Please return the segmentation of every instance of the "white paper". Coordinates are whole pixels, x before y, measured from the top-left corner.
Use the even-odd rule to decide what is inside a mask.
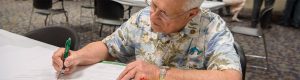
[[[19,47],[7,45],[0,45],[0,65],[1,63],[0,70],[0,80],[55,80],[57,79],[57,75],[55,70],[52,65],[52,55],[55,50],[53,50],[38,46],[30,48]],[[93,65],[87,66],[82,66],[78,67],[74,73],[61,77],[61,79],[82,80],[115,80],[123,70],[125,66],[103,63],[98,63]]]
[[[61,79],[65,79],[80,80],[116,80],[119,75],[123,70],[125,67],[126,66],[122,66],[113,64],[102,63],[98,63],[90,66],[85,66],[81,67],[76,71],[72,74],[70,75],[66,75],[61,78]]]
[[[38,80],[45,80],[46,78],[50,80],[56,79],[55,76],[55,71],[52,67],[51,57],[54,51],[49,49],[37,46],[35,47],[29,48],[19,47],[8,45],[4,45],[6,46],[0,46],[0,52],[1,50],[0,57],[0,65],[1,63],[0,70],[0,80],[4,80],[8,79],[13,80]],[[40,77],[36,75],[40,75],[42,77]]]

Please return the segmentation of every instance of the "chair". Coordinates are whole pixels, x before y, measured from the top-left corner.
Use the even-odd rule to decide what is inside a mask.
[[[52,16],[54,15],[64,13],[67,25],[69,23],[68,21],[68,17],[67,12],[64,7],[64,0],[59,0],[56,2],[52,3],[52,0],[33,0],[33,5],[30,17],[28,30],[30,30],[30,29],[32,22],[32,17],[34,12],[38,14],[46,16],[45,20],[44,21],[44,25],[47,26],[48,24],[47,25],[48,18],[48,16],[53,23]],[[52,5],[58,2],[61,2],[61,8],[57,9],[52,9]]]
[[[272,12],[273,8],[266,8],[262,10],[259,22],[260,22],[261,28],[262,28],[266,29],[271,28],[271,24]]]
[[[100,23],[101,24],[99,36],[101,37],[102,31],[102,29],[103,25],[114,26],[113,32],[116,28],[116,26],[120,26],[123,22],[124,12],[124,7],[120,3],[110,0],[95,0],[95,14],[97,18],[98,19],[94,19],[95,24],[96,23]]]
[[[25,36],[39,41],[43,42],[59,47],[65,47],[65,42],[70,36],[71,40],[71,48],[69,49],[73,50],[77,50],[79,47],[79,37],[76,32],[72,29],[68,27],[63,27],[56,26],[52,27],[48,27],[42,28],[35,30],[29,32],[24,35]]]
[[[234,42],[234,47],[237,53],[240,57],[240,61],[242,70],[242,79],[244,80],[245,79],[245,75],[246,71],[247,61],[243,50],[242,47],[241,48],[237,42]]]
[[[271,28],[271,20],[272,12],[273,8],[274,0],[254,0],[254,4],[255,3],[253,7],[253,15],[252,15],[254,19],[253,20],[251,24],[252,27],[256,27],[258,28],[241,27],[237,26],[232,28],[231,31],[237,33],[253,36],[257,36],[259,38],[263,39],[264,53],[266,55],[245,55],[248,57],[254,58],[258,60],[258,59],[262,60],[266,62],[264,65],[265,66],[255,65],[248,65],[251,67],[259,69],[263,69],[263,70],[267,71],[269,67],[268,54],[267,46],[264,34],[264,29]],[[259,15],[258,13],[260,12],[260,8],[262,4],[262,1],[265,1],[265,7]],[[255,22],[259,22],[260,24],[260,26],[255,26],[258,24]],[[255,19],[258,17],[259,17],[259,20]]]

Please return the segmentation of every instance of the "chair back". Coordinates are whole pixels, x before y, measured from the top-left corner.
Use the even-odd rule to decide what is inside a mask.
[[[50,9],[52,6],[52,0],[33,0],[33,7],[37,9]]]
[[[246,68],[247,62],[244,52],[242,47],[240,47],[240,46],[236,41],[234,44],[234,47],[236,51],[240,58],[240,60],[242,71],[242,76],[243,80],[245,79]]]
[[[273,8],[272,7],[270,8],[266,8],[262,10],[260,18],[260,22],[261,28],[267,29],[265,28],[271,28],[271,24],[272,12]]]
[[[123,18],[124,14],[124,9],[123,5],[117,2],[110,0],[95,0],[95,11],[94,11],[96,16],[99,18],[114,20],[121,20]]]
[[[65,47],[65,43],[66,41],[70,36],[71,40],[71,45],[70,49],[73,50],[77,50],[79,46],[79,37],[77,33],[72,29],[67,27],[62,27],[56,26],[54,27],[50,27],[42,28],[35,30],[29,32],[25,34],[25,36],[39,41],[43,42],[59,47]]]

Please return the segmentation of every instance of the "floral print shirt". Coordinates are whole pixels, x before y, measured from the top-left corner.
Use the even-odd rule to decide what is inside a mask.
[[[150,7],[146,7],[132,16],[128,21],[123,24],[113,33],[109,36],[103,39],[102,42],[104,42],[108,48],[110,55],[117,58],[121,62],[127,63],[137,59],[140,59],[158,66],[166,66],[175,67],[181,69],[187,69],[210,70],[220,70],[231,69],[241,71],[240,59],[235,50],[233,46],[234,39],[231,33],[227,27],[226,28],[225,22],[222,18],[206,9],[201,9],[200,13],[191,20],[180,32],[167,35],[162,33],[152,31],[150,23]]]

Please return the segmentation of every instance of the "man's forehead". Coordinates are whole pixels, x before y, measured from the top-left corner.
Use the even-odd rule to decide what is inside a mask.
[[[153,0],[154,3],[161,8],[163,8],[165,10],[170,11],[168,10],[175,11],[182,11],[184,6],[185,6],[186,0]]]
[[[184,5],[187,0],[152,0],[157,2],[160,3],[164,3],[169,5],[170,6],[179,6],[180,7]]]

